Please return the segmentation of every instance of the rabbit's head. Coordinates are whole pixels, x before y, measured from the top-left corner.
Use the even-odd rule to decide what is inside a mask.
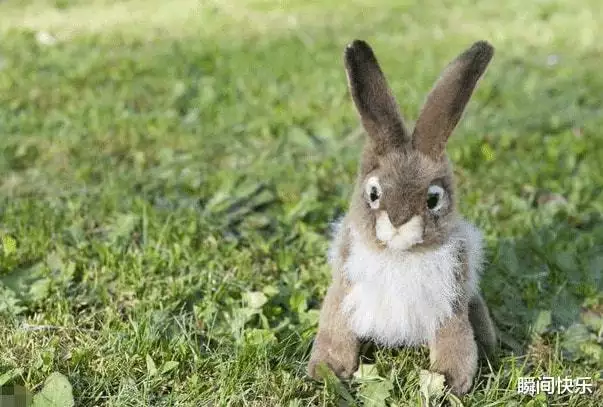
[[[354,230],[363,235],[366,241],[378,247],[405,250],[440,244],[446,240],[456,217],[452,171],[445,149],[447,141],[460,119],[478,81],[493,56],[494,48],[485,41],[477,42],[451,62],[444,71],[427,98],[412,132],[407,129],[400,114],[398,105],[370,46],[364,41],[356,40],[346,47],[344,58],[350,92],[368,138],[362,154],[358,179],[350,207],[349,215]]]

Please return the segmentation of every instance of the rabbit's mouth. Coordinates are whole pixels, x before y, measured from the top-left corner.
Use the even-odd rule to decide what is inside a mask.
[[[411,218],[410,220],[396,228],[391,222],[389,217],[386,211],[380,211],[377,217],[376,226],[376,235],[378,240],[390,248],[400,250],[407,250],[415,245],[423,242],[423,221],[421,217],[417,215]]]

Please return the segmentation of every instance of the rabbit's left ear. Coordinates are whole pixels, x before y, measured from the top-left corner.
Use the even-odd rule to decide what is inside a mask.
[[[485,71],[494,53],[494,48],[488,43],[484,41],[478,41],[448,65],[428,96],[423,108],[416,123],[412,138],[413,147],[436,161],[443,155],[447,141],[458,123],[479,79]]]
[[[355,40],[346,47],[344,55],[344,60],[350,93],[360,116],[363,126],[377,148],[377,152],[381,154],[394,148],[405,145],[410,139],[399,110],[398,104],[390,88],[371,47],[365,41]]]

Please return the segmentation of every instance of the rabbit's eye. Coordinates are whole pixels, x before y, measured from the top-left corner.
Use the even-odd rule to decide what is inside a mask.
[[[374,202],[378,200],[379,199],[379,195],[378,190],[375,186],[372,186],[370,190],[369,199],[370,197],[371,202]]]
[[[434,211],[438,210],[442,205],[442,200],[444,193],[444,189],[437,185],[431,185],[428,189],[427,198],[426,203],[429,210]]]
[[[365,186],[365,191],[369,206],[373,209],[379,209],[379,201],[381,197],[382,193],[381,187],[377,177],[372,177],[368,179],[368,180]]]
[[[430,194],[428,195],[427,204],[429,209],[434,209],[437,205],[439,202],[439,195],[437,194]]]

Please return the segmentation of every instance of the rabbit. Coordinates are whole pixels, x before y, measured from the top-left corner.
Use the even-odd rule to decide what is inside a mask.
[[[479,288],[479,278],[483,263],[483,239],[479,230],[459,215],[456,209],[452,167],[445,150],[447,140],[457,125],[474,90],[494,54],[494,47],[486,41],[477,41],[447,66],[429,94],[411,133],[405,125],[395,99],[371,47],[364,40],[354,40],[345,49],[344,60],[349,90],[367,137],[361,156],[357,179],[347,213],[336,223],[328,257],[332,273],[332,280],[322,304],[318,326],[307,369],[310,377],[320,381],[318,365],[323,363],[342,379],[349,379],[358,368],[361,343],[368,341],[388,347],[428,345],[431,370],[444,375],[446,384],[454,394],[463,395],[471,388],[477,369],[479,354],[492,355],[496,345],[496,330]]]

